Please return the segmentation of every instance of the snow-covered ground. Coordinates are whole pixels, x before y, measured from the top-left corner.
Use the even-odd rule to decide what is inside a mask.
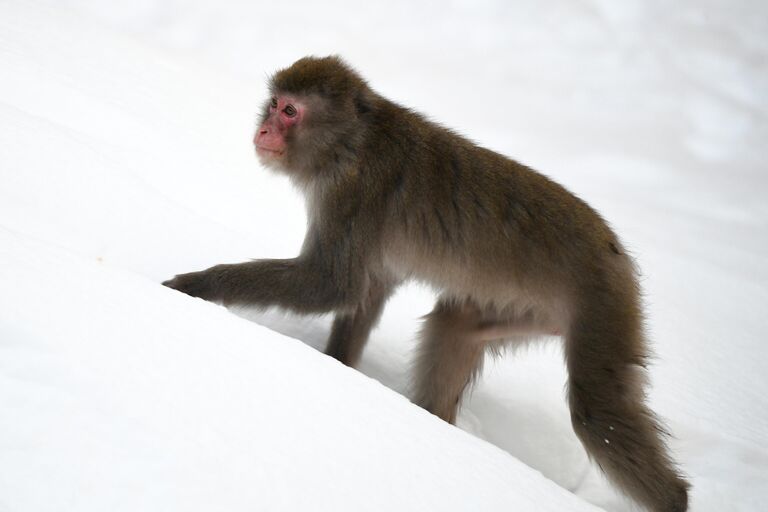
[[[528,0],[431,2],[281,2],[27,0],[0,2],[0,510],[585,510],[632,511],[589,463],[571,428],[563,397],[565,375],[557,342],[487,362],[485,375],[465,401],[457,430],[407,402],[408,365],[420,316],[431,309],[432,293],[416,286],[405,287],[391,302],[356,373],[307,346],[323,348],[328,318],[299,318],[279,312],[236,311],[273,330],[158,285],[173,274],[227,261],[295,255],[303,236],[304,216],[301,199],[285,180],[260,168],[250,143],[258,106],[265,96],[264,77],[303,55],[339,53],[361,71],[380,92],[556,178],[600,210],[625,240],[641,266],[655,354],[650,401],[675,433],[670,445],[693,483],[692,511],[760,511],[768,499],[768,320],[768,5],[759,1]]]

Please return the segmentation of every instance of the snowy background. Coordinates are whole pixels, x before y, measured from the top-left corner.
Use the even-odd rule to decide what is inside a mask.
[[[670,445],[693,483],[692,511],[760,511],[768,500],[768,201],[768,5],[760,1],[541,0],[424,2],[283,2],[8,0],[0,2],[0,511],[119,510],[602,510],[634,511],[592,468],[570,427],[563,395],[565,375],[557,342],[487,362],[485,375],[467,398],[456,429],[408,403],[408,366],[420,317],[431,309],[432,292],[417,286],[404,287],[390,303],[356,373],[321,354],[329,319],[292,317],[279,312],[232,312],[159,286],[173,274],[254,257],[293,257],[301,243],[305,221],[302,200],[285,179],[264,171],[254,158],[251,139],[268,74],[306,54],[342,54],[379,92],[557,179],[601,211],[623,238],[641,266],[655,354],[650,400],[675,435]]]

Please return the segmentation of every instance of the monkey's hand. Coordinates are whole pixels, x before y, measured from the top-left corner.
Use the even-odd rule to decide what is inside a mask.
[[[206,270],[176,275],[175,277],[162,283],[165,286],[177,290],[193,297],[198,297],[210,301],[216,301],[221,299],[220,285],[226,270],[225,265],[218,265]]]

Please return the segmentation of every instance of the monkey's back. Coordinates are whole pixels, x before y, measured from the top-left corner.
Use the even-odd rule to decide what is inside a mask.
[[[390,157],[368,170],[389,184],[385,192],[388,224],[385,228],[384,261],[387,268],[400,275],[417,278],[448,291],[475,290],[474,298],[491,302],[529,300],[550,300],[542,296],[558,297],[579,287],[585,279],[633,279],[633,267],[615,235],[597,212],[562,186],[526,166],[495,152],[478,146],[467,139],[408,110],[388,102],[379,110],[378,131],[371,139],[387,147],[369,149]]]

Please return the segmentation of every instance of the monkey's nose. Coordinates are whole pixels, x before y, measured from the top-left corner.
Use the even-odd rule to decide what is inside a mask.
[[[268,135],[269,131],[269,130],[265,128],[259,128],[254,135],[253,142],[257,146],[259,142],[264,136]]]

